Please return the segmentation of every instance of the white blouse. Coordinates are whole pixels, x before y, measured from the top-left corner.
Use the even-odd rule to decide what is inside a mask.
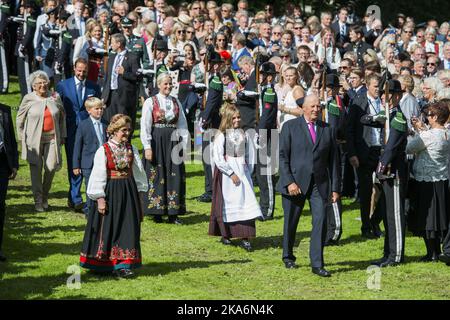
[[[326,48],[326,51],[324,48],[322,44],[320,44],[322,43],[318,44],[317,52],[316,54],[319,59],[319,61],[323,61],[320,59],[324,59],[330,69],[334,70],[338,69],[339,66],[341,62],[341,56],[338,48],[334,48],[334,56],[333,53],[333,47],[330,46]],[[326,52],[326,57],[325,54],[325,50]]]
[[[86,192],[88,197],[93,200],[97,200],[99,198],[106,197],[105,191],[107,180],[107,158],[105,154],[104,146],[101,146],[96,152],[94,159],[93,168],[90,177]],[[134,157],[132,169],[133,175],[135,181],[139,192],[148,192],[148,183],[145,171],[142,164],[137,148],[133,146],[132,147]]]
[[[407,153],[414,153],[416,156],[413,166],[413,171],[415,180],[420,181],[433,182],[447,180],[449,177],[448,167],[450,152],[450,132],[446,129],[431,129],[429,130],[422,131],[411,138],[408,142],[406,149]]]
[[[152,118],[153,104],[153,100],[151,96],[144,103],[142,109],[142,113],[140,125],[141,130],[140,132],[140,136],[142,144],[143,144],[144,150],[151,149],[151,145],[152,135],[151,136],[153,120]],[[182,138],[182,143],[183,149],[186,149],[189,137],[189,133],[188,129],[187,122],[182,105],[178,99],[176,99],[179,108],[178,121],[176,125],[177,129],[178,136]],[[173,101],[171,96],[165,96],[160,93],[159,92],[156,96],[158,100],[160,109],[165,112],[165,116],[167,121],[169,122],[175,117]]]

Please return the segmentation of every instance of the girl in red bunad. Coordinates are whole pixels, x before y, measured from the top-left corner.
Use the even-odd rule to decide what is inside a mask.
[[[140,267],[142,262],[140,243],[140,224],[143,218],[143,213],[139,191],[142,195],[149,189],[144,169],[137,149],[128,143],[128,139],[131,126],[131,119],[127,116],[120,113],[112,117],[108,130],[110,138],[105,144],[98,149],[95,155],[94,163],[87,190],[88,197],[97,203],[90,208],[88,221],[85,232],[80,258],[80,265],[85,268],[100,272],[111,272],[117,276],[126,277],[133,275],[132,269]]]

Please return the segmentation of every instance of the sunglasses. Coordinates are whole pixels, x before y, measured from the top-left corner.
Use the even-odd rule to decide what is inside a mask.
[[[411,31],[407,31],[406,30],[402,31],[405,33],[412,34],[414,33]]]
[[[227,40],[224,39],[217,39],[217,41],[223,42]]]
[[[340,66],[339,69],[349,69],[349,67],[347,66]]]
[[[288,55],[283,55],[279,57],[283,58],[290,58],[290,56]]]
[[[191,34],[195,31],[186,31],[187,34]]]
[[[177,34],[184,34],[187,32],[184,30],[179,30],[178,29]]]
[[[318,63],[318,61],[316,60],[312,60],[308,61],[308,63]]]
[[[428,65],[432,66],[436,66],[436,64],[434,63],[427,63],[427,66],[430,66]]]
[[[433,113],[429,113],[428,112],[427,117],[431,117],[435,115]]]
[[[272,32],[273,35],[281,35],[281,32]]]

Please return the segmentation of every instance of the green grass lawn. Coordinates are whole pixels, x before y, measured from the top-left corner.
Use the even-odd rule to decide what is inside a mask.
[[[255,250],[249,253],[236,246],[224,246],[214,237],[207,236],[210,205],[197,202],[193,197],[200,195],[204,188],[203,167],[198,164],[187,164],[187,215],[183,217],[184,225],[156,224],[148,218],[143,222],[141,240],[143,259],[143,267],[137,271],[137,277],[129,280],[119,280],[112,277],[97,276],[81,270],[81,289],[72,289],[66,284],[71,275],[66,272],[71,265],[77,266],[86,221],[82,215],[69,211],[66,206],[68,185],[65,167],[56,174],[49,201],[51,212],[35,213],[27,162],[21,161],[18,177],[10,185],[7,201],[7,214],[3,250],[8,257],[8,263],[0,263],[0,299],[223,299],[444,299],[450,299],[450,268],[441,263],[419,263],[418,259],[426,253],[422,240],[408,235],[406,241],[406,263],[400,266],[381,270],[380,289],[369,289],[367,284],[374,275],[367,270],[370,261],[378,258],[382,255],[383,239],[366,241],[360,237],[359,210],[348,200],[344,201],[345,212],[343,218],[344,231],[340,247],[326,247],[324,256],[327,268],[334,274],[331,278],[324,279],[311,274],[308,254],[311,223],[310,211],[306,210],[300,221],[295,249],[300,269],[286,270],[281,260],[283,215],[280,196],[277,194],[275,219],[266,223],[257,222],[257,237],[253,242]],[[17,83],[13,83],[10,95],[0,96],[0,101],[16,109],[20,100]],[[140,144],[135,137],[136,145]]]

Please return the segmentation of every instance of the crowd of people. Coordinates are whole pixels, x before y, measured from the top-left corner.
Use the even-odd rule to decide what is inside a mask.
[[[247,0],[240,0],[237,4],[196,1],[168,5],[165,0],[145,0],[141,3],[99,0],[95,2],[46,0],[42,8],[32,1],[1,1],[0,26],[0,93],[8,93],[9,72],[17,72],[22,98],[16,118],[17,139],[21,142],[22,158],[29,163],[35,211],[47,211],[53,177],[62,166],[62,147],[66,152],[68,184],[68,207],[87,216],[87,223],[80,260],[81,266],[97,271],[113,272],[122,277],[130,276],[133,269],[141,266],[140,225],[146,215],[158,223],[184,224],[180,216],[186,213],[186,180],[185,163],[187,151],[200,135],[206,189],[196,200],[211,203],[209,235],[219,236],[225,246],[238,239],[245,250],[252,251],[251,239],[256,237],[256,221],[273,220],[276,190],[281,194],[284,216],[282,261],[288,269],[297,267],[293,250],[298,223],[306,200],[310,203],[312,222],[310,253],[312,273],[329,278],[323,258],[324,246],[338,245],[342,234],[342,197],[353,198],[360,206],[361,236],[368,239],[385,238],[383,257],[372,264],[384,267],[404,263],[405,235],[407,229],[424,239],[427,254],[421,260],[450,262],[449,126],[450,106],[450,24],[432,19],[420,24],[411,17],[400,13],[388,27],[370,10],[361,17],[355,14],[355,3],[316,15],[304,12],[295,4],[287,3],[285,12],[276,17],[273,4],[266,4],[263,11],[251,12]],[[16,176],[18,168],[17,146],[10,109],[0,105],[0,250],[3,229],[8,181]],[[138,129],[143,149],[138,151],[130,142]],[[85,203],[81,191],[83,179],[86,186]],[[259,198],[253,191],[254,184],[259,185]],[[0,260],[7,259],[0,251]]]

